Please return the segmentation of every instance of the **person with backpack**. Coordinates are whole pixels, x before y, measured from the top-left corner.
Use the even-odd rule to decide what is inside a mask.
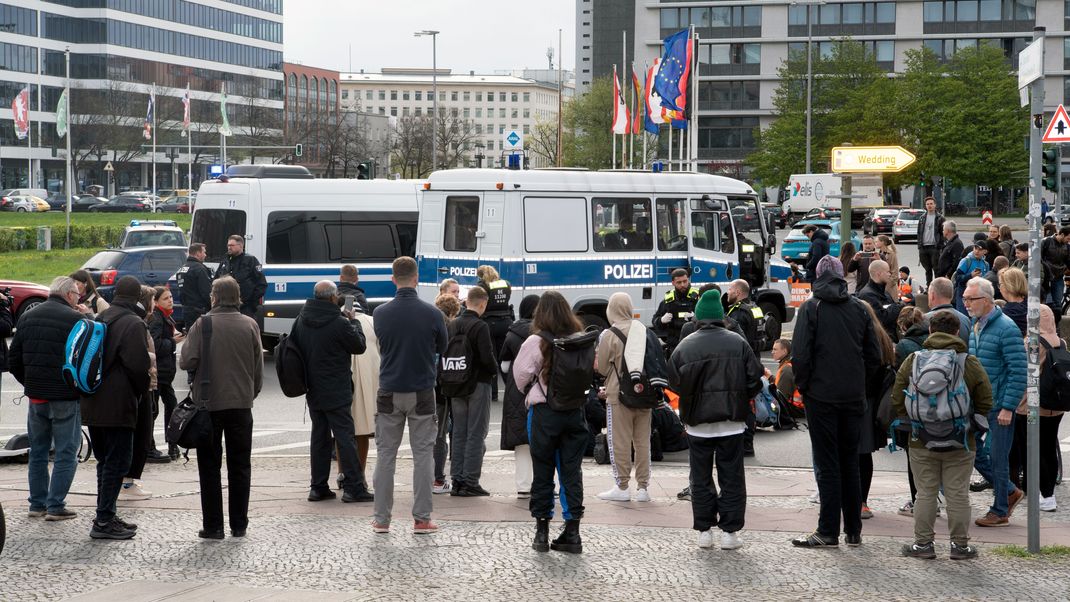
[[[490,329],[493,353],[496,357],[500,352],[509,328],[516,318],[510,301],[511,297],[511,284],[506,280],[501,278],[495,268],[490,265],[482,265],[477,267],[476,274],[478,279],[477,287],[481,288],[488,294],[488,302],[481,319],[485,321]],[[499,398],[497,375],[490,382],[491,392],[491,400],[497,402]]]
[[[90,533],[90,538],[124,540],[135,537],[137,526],[116,517],[116,504],[124,479],[131,467],[139,401],[150,392],[150,373],[149,338],[145,321],[146,309],[140,301],[141,285],[135,276],[126,275],[118,280],[111,306],[97,317],[108,328],[103,347],[103,380],[93,394],[82,392],[80,407],[83,425],[88,426],[94,456],[97,461],[97,509]]]
[[[761,309],[750,300],[750,285],[745,280],[737,279],[729,284],[724,298],[726,318],[734,319],[744,334],[745,338],[758,358],[765,344],[765,336],[763,331],[764,315]],[[744,457],[751,457],[755,456],[754,441],[756,426],[756,419],[753,412],[747,419],[747,427],[744,438]]]
[[[993,486],[993,503],[985,515],[974,522],[981,527],[1006,526],[1015,507],[1025,496],[1009,479],[1009,454],[1013,443],[1015,411],[1025,393],[1028,367],[1025,346],[1018,327],[994,304],[994,291],[990,282],[977,276],[968,282],[963,297],[973,321],[969,345],[970,354],[979,359],[987,374],[993,390],[992,408],[988,415],[988,432],[983,447],[980,432],[977,436],[976,470]]]
[[[445,471],[450,448],[451,432],[450,402],[436,382],[435,386],[437,433],[433,452],[434,464],[434,479],[432,487],[432,494],[448,494],[451,489],[451,482],[446,479]],[[448,332],[448,325],[459,316],[462,310],[462,306],[458,296],[451,292],[442,292],[434,299],[434,306],[442,312]],[[453,286],[457,286],[456,280],[448,279],[452,281]],[[442,286],[452,289],[444,281]]]
[[[885,430],[879,426],[876,419],[880,402],[894,381],[895,350],[891,337],[886,333],[872,307],[865,305],[866,309],[873,323],[880,350],[879,362],[866,365],[866,395],[864,413],[859,434],[859,460],[860,488],[862,505],[860,515],[862,519],[873,518],[873,511],[868,505],[868,496],[871,488],[874,468],[872,454],[886,446],[887,438]]]
[[[907,357],[913,353],[922,349],[929,334],[929,324],[924,314],[916,307],[908,306],[901,309],[897,323],[900,335],[899,340],[895,346],[895,364],[894,368],[897,372]],[[910,491],[910,500],[901,506],[897,512],[901,516],[913,516],[913,510],[917,495],[916,485],[909,455],[907,461],[908,480]],[[909,441],[909,434],[902,430],[898,430],[893,433],[896,445],[906,448]],[[957,319],[959,314],[950,306],[946,307]],[[947,280],[939,277],[933,281],[934,285],[939,280]]]
[[[643,324],[633,318],[634,312],[631,298],[627,293],[617,292],[610,297],[606,313],[612,327],[602,332],[596,353],[596,371],[605,379],[607,442],[615,485],[607,491],[598,494],[598,498],[607,501],[632,501],[629,486],[634,457],[635,478],[637,485],[635,501],[646,502],[651,500],[649,492],[652,409],[661,403],[662,391],[667,385],[664,356],[657,336]]]
[[[594,377],[595,346],[598,333],[583,333],[583,326],[564,297],[556,291],[546,291],[541,297],[533,315],[532,333],[523,343],[512,366],[516,387],[525,393],[525,401],[528,408],[528,432],[533,465],[533,478],[529,509],[536,522],[536,533],[531,547],[538,552],[553,550],[574,553],[582,553],[580,522],[584,514],[583,496],[582,463],[589,436],[584,410],[588,390]],[[549,543],[549,527],[554,511],[554,470],[558,473],[562,514],[566,524],[556,539]]]
[[[881,363],[880,350],[873,324],[862,302],[848,294],[841,263],[834,257],[819,263],[812,296],[799,308],[793,335],[793,364],[796,383],[806,402],[806,413],[819,495],[820,511],[817,529],[812,533],[795,538],[792,542],[796,547],[817,547],[838,546],[841,513],[847,546],[861,546],[861,499],[858,450],[866,397],[866,367]]]
[[[80,391],[63,377],[67,343],[73,327],[85,318],[89,310],[79,303],[80,293],[75,281],[63,276],[54,279],[49,288],[49,298],[31,311],[22,315],[6,357],[6,368],[24,388],[24,393],[28,400],[27,424],[30,447],[28,462],[29,517],[55,521],[75,518],[76,512],[66,508],[66,499],[77,468],[77,455],[81,442]],[[11,333],[11,311],[5,307],[0,310],[0,342]],[[48,471],[49,451],[54,448],[55,453],[52,475]]]
[[[109,307],[109,303],[99,296],[96,286],[91,276],[87,270],[79,269],[69,276],[76,281],[81,297],[80,304],[84,305],[91,311],[88,317],[92,318],[101,313]]]
[[[491,393],[491,381],[497,379],[497,368],[490,327],[481,317],[487,308],[488,296],[483,287],[474,287],[468,290],[465,310],[448,325],[449,339],[446,350],[441,359],[438,382],[441,391],[450,401],[450,410],[452,421],[451,496],[467,497],[488,496],[489,492],[481,486],[480,479],[485,451],[485,441],[489,428]]]
[[[500,449],[514,452],[514,475],[517,495],[518,499],[529,499],[532,483],[532,463],[527,428],[527,409],[524,402],[524,393],[517,388],[513,374],[513,363],[523,343],[531,334],[531,325],[534,312],[539,300],[538,295],[526,295],[519,305],[519,319],[511,325],[505,339],[498,361],[501,376],[505,385],[503,397]]]
[[[149,390],[137,400],[136,422],[130,468],[123,480],[123,484],[119,497],[119,501],[143,501],[151,498],[153,494],[144,488],[141,480],[145,466],[150,456],[163,457],[165,462],[170,462],[170,457],[162,454],[152,445],[154,422],[159,409],[153,407],[154,399],[157,389],[157,378],[158,372],[155,345],[150,333],[147,329],[145,333],[149,359]],[[140,292],[138,307],[146,312],[142,319],[147,323],[154,310],[154,289],[142,284]]]
[[[984,241],[975,241],[971,251],[960,260],[954,274],[956,308],[963,312],[968,311],[963,299],[964,292],[967,284],[972,278],[983,277],[990,269],[989,264],[986,260],[987,247]]]
[[[1066,377],[1070,369],[1070,354],[1067,350],[1067,343],[1058,336],[1054,313],[1049,306],[1041,304],[1039,324],[1040,345],[1039,350],[1040,379],[1039,438],[1039,511],[1054,513],[1057,509],[1055,490],[1060,469],[1060,455],[1059,428],[1064,410],[1070,406],[1070,378]],[[1027,400],[1024,396],[1016,411],[1014,442],[1009,461],[1011,479],[1024,492],[1027,487],[1027,421],[1028,409]]]
[[[687,425],[693,519],[693,527],[698,533],[698,546],[704,548],[713,547],[714,526],[721,529],[720,549],[739,549],[743,544],[739,534],[745,523],[746,491],[744,464],[744,437],[746,417],[751,413],[750,400],[760,389],[763,369],[746,340],[723,328],[724,311],[719,293],[711,291],[701,297],[695,307],[695,316],[700,329],[679,343],[668,361],[669,386],[680,395],[680,418]],[[719,492],[713,482],[713,468],[716,463]]]
[[[918,494],[911,510],[914,521],[914,543],[902,546],[902,555],[909,557],[931,559],[936,557],[934,546],[934,525],[938,510],[938,493],[942,490],[946,502],[952,561],[975,558],[978,550],[969,544],[969,522],[971,511],[969,496],[969,480],[973,469],[975,450],[972,446],[975,427],[974,414],[986,415],[993,406],[992,388],[979,359],[966,353],[967,348],[958,336],[959,319],[951,311],[941,310],[929,318],[930,335],[925,341],[923,349],[906,357],[897,372],[892,394],[892,403],[897,415],[910,429],[908,453]]]

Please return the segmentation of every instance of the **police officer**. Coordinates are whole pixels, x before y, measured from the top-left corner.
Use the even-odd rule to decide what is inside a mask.
[[[210,308],[210,295],[212,279],[211,273],[203,263],[206,257],[206,246],[202,243],[192,243],[188,249],[188,256],[185,263],[178,271],[175,276],[177,281],[180,299],[183,307],[183,323],[184,329],[187,333],[196,320],[207,312]]]
[[[241,296],[240,312],[255,319],[262,330],[263,326],[258,311],[267,288],[267,283],[259,260],[253,256],[245,254],[244,249],[245,244],[244,236],[235,234],[228,237],[227,248],[227,255],[220,263],[215,275],[217,279],[228,275],[234,278],[239,284]]]
[[[729,284],[725,295],[727,308],[725,315],[735,320],[739,325],[756,357],[760,359],[760,352],[764,344],[761,328],[763,324],[764,314],[761,309],[750,300],[750,284],[744,280],[738,278]],[[744,456],[754,456],[754,437],[756,425],[756,419],[753,410],[745,419],[746,428],[744,435]]]
[[[511,286],[508,281],[501,279],[495,268],[489,265],[482,265],[477,268],[476,274],[479,281],[477,285],[487,292],[489,300],[482,318],[488,325],[490,329],[493,350],[495,358],[499,356],[510,326],[515,320],[514,308],[510,305],[511,291]],[[491,387],[492,401],[498,401],[498,383],[495,377]]]
[[[666,293],[663,300],[659,305],[652,319],[652,324],[656,332],[665,337],[669,354],[675,348],[680,338],[680,331],[684,323],[692,319],[694,314],[694,309],[699,297],[698,289],[691,286],[688,269],[678,268],[671,272],[673,289]]]

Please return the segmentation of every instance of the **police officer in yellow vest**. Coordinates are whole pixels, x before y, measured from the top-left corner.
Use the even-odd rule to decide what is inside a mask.
[[[681,327],[694,316],[694,309],[699,297],[698,289],[691,286],[688,269],[679,268],[671,272],[673,289],[666,293],[663,300],[659,305],[652,319],[652,325],[656,333],[665,337],[669,354],[675,348],[679,341]]]
[[[764,338],[760,329],[764,315],[761,309],[750,300],[750,285],[744,280],[738,279],[733,281],[728,285],[725,295],[726,299],[724,304],[726,308],[725,315],[737,321],[756,357],[760,358],[760,352],[763,345]],[[755,455],[754,446],[754,437],[756,421],[753,411],[745,418],[746,428],[744,435],[744,456],[750,457]]]
[[[510,326],[515,320],[515,314],[510,303],[511,293],[511,287],[508,281],[501,279],[495,268],[489,265],[478,266],[476,273],[478,280],[477,286],[483,288],[488,294],[488,304],[481,318],[489,325],[495,359],[499,356]],[[498,383],[495,377],[492,386],[492,401],[498,401]]]

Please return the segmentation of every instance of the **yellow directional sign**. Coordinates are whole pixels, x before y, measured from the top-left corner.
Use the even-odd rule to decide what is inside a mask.
[[[831,153],[832,172],[843,173],[858,173],[871,172],[888,173],[899,172],[913,163],[917,159],[914,155],[900,146],[851,146],[847,147],[833,147]]]

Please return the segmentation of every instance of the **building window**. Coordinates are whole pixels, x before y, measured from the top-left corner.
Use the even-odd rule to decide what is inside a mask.
[[[370,101],[373,100],[373,94],[374,94],[373,90],[367,90],[366,93],[366,100]]]
[[[475,97],[475,101],[478,102],[482,102],[483,96],[482,92],[476,92]]]
[[[398,99],[398,94],[397,90],[391,90],[390,93],[390,100],[393,101],[397,101]]]
[[[386,92],[383,90],[379,90],[378,93],[378,100],[383,101],[385,101],[386,97]]]
[[[341,95],[342,100],[348,100],[349,98],[349,91],[347,90],[343,90],[342,93],[342,97]]]
[[[530,102],[530,94],[529,92],[525,92],[524,94],[523,92],[523,102],[527,103]]]
[[[470,100],[471,93],[469,91],[465,91],[464,93],[463,91],[463,101],[465,102],[469,102]]]
[[[455,102],[458,101],[458,92],[454,91],[452,91],[450,97],[451,101]]]
[[[390,110],[390,115],[396,117],[398,113],[397,112],[397,107],[391,107]]]
[[[410,93],[408,90],[404,90],[403,92],[402,90],[402,100],[407,101],[411,100],[410,99]]]
[[[482,108],[476,108],[475,111],[475,117],[478,118],[482,118]]]
[[[423,95],[422,91],[415,91],[414,94],[414,100],[417,101],[422,101],[423,97]]]

